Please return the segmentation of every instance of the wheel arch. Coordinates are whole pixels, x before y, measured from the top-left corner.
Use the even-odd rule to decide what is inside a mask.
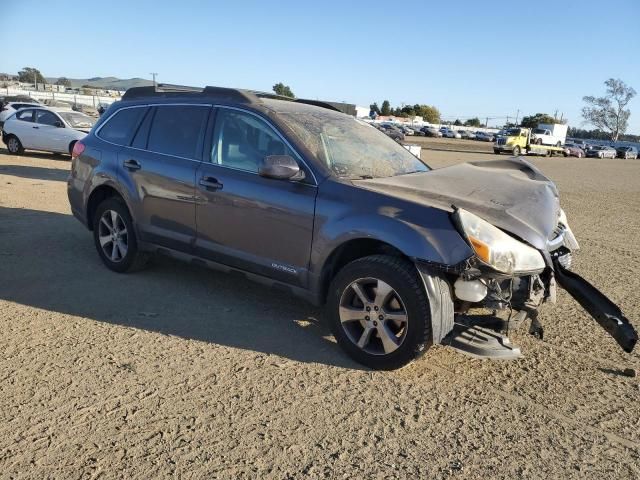
[[[408,258],[406,255],[397,248],[387,242],[372,238],[362,237],[348,240],[338,245],[328,256],[322,267],[320,278],[320,303],[325,303],[330,283],[337,273],[347,264],[360,258],[378,254]]]
[[[131,214],[131,209],[127,203],[125,198],[121,193],[114,185],[107,183],[100,185],[93,190],[89,196],[87,201],[86,214],[87,226],[89,230],[93,230],[93,217],[98,206],[101,202],[108,198],[116,197],[121,199]]]

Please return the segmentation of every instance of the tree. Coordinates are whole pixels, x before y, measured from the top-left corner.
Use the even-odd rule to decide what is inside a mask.
[[[551,124],[562,123],[549,114],[542,113],[538,113],[530,116],[524,116],[521,122],[521,126],[527,128],[537,128],[538,124],[543,123],[547,124]]]
[[[69,88],[71,87],[71,82],[68,78],[64,77],[59,77],[61,78],[58,78],[55,84],[57,85],[61,85],[66,87]]]
[[[38,69],[31,67],[25,67],[18,72],[19,81],[26,83],[34,83],[45,84],[46,82],[44,77]]]
[[[463,125],[461,121],[458,119],[456,119],[453,124],[456,126],[461,126]]]
[[[481,124],[480,120],[476,117],[468,119],[464,122],[464,126],[479,127],[481,126]]]
[[[272,87],[274,92],[278,95],[292,98],[296,98],[294,94],[291,90],[289,86],[285,85],[281,82],[276,84]]]
[[[422,117],[424,121],[430,123],[435,124],[439,124],[441,120],[439,111],[436,107],[427,105],[419,105],[414,107],[416,114],[417,115]]]
[[[382,104],[380,112],[382,116],[387,116],[391,114],[391,108],[390,103],[388,100],[384,100]]]
[[[582,100],[587,104],[582,110],[582,114],[586,122],[590,123],[599,129],[609,132],[611,141],[617,141],[619,136],[625,133],[628,126],[628,122],[630,115],[630,110],[625,108],[631,99],[636,95],[636,91],[631,87],[626,85],[622,80],[610,78],[605,83],[607,90],[607,95],[603,97],[585,96]]]
[[[380,109],[375,101],[374,103],[370,105],[370,112],[369,116],[373,118],[374,117],[380,115]]]

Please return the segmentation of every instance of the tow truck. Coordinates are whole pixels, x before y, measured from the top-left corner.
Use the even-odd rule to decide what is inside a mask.
[[[522,127],[509,128],[504,134],[496,138],[493,149],[496,154],[507,152],[517,156],[530,154],[534,155],[551,156],[555,154],[563,154],[565,149],[561,146],[554,146],[544,145],[535,141],[531,129]]]

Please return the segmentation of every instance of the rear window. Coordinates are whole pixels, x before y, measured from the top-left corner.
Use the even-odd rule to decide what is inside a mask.
[[[15,118],[18,120],[30,122],[34,121],[33,120],[33,110],[29,109],[30,110],[22,110],[18,111],[15,115]]]
[[[129,145],[131,139],[134,134],[139,122],[147,108],[141,107],[139,108],[125,108],[120,110],[105,123],[99,130],[96,135],[103,140],[119,145]]]
[[[157,106],[149,133],[148,144],[148,150],[155,152],[189,158],[199,158],[198,150],[202,144],[206,123],[210,108],[205,106],[186,106]]]

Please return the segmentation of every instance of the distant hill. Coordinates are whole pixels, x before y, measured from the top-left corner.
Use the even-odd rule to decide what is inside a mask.
[[[94,78],[82,79],[77,79],[69,78],[72,88],[79,88],[85,85],[89,85],[94,88],[110,89],[117,90],[125,90],[132,87],[145,86],[150,86],[154,83],[150,80],[139,78],[121,79],[114,77],[92,77]],[[55,83],[58,79],[58,77],[46,77],[47,83]]]

